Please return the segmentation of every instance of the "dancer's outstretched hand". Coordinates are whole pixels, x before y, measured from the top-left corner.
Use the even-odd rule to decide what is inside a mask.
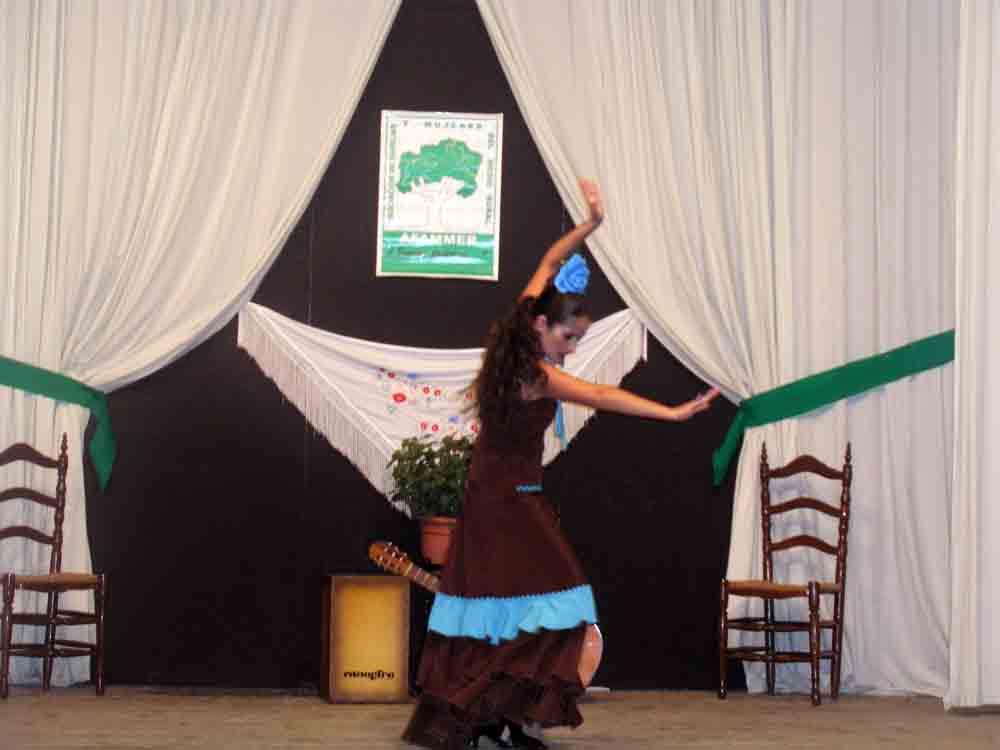
[[[708,391],[698,395],[697,397],[676,407],[678,421],[685,421],[697,414],[709,408],[714,400],[720,393],[719,388],[713,388]]]
[[[580,178],[579,183],[589,207],[590,215],[590,220],[598,224],[602,222],[605,215],[602,197],[598,186],[594,181],[584,178]]]

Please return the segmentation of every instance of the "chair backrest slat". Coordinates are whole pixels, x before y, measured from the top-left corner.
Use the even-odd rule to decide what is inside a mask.
[[[25,499],[54,509],[58,507],[59,503],[59,498],[45,494],[35,489],[27,487],[14,487],[0,490],[0,502],[17,499]]]
[[[775,515],[803,508],[808,508],[832,517],[839,517],[841,513],[841,508],[811,497],[796,497],[798,498],[770,505],[770,514]]]
[[[28,539],[42,544],[51,545],[55,544],[55,539],[53,535],[49,535],[42,532],[35,528],[28,526],[12,526],[0,528],[0,540],[11,538],[17,538]]]
[[[802,473],[810,473],[819,475],[829,479],[842,480],[844,475],[843,471],[836,469],[825,464],[812,455],[805,454],[797,457],[784,466],[770,469],[770,477],[775,478],[783,478]]]
[[[771,551],[775,552],[806,547],[813,548],[831,555],[836,555],[838,549],[836,545],[832,545],[817,537],[812,535],[795,535],[772,543],[770,546]]]

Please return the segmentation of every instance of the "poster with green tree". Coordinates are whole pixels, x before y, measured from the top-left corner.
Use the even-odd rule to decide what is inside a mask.
[[[502,114],[462,114],[383,110],[381,132],[376,276],[451,277],[497,281],[499,265],[499,220],[502,143]]]

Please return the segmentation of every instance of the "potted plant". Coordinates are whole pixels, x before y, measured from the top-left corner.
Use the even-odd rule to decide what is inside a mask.
[[[413,517],[421,521],[421,549],[423,556],[433,564],[440,565],[444,563],[463,493],[474,441],[471,437],[448,435],[435,442],[426,437],[406,438],[393,453],[389,463],[395,488],[391,496],[393,500],[405,504]]]

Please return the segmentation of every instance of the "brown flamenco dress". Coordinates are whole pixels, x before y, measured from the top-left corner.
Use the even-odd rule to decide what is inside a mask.
[[[587,624],[597,622],[593,594],[575,554],[559,528],[555,512],[541,492],[543,436],[556,411],[556,401],[544,399],[526,403],[515,416],[513,431],[498,436],[484,431],[476,442],[461,514],[430,617],[417,680],[423,693],[402,738],[424,747],[454,750],[465,747],[475,727],[505,719],[517,723],[578,726],[583,721],[575,702],[584,690],[577,672]]]

